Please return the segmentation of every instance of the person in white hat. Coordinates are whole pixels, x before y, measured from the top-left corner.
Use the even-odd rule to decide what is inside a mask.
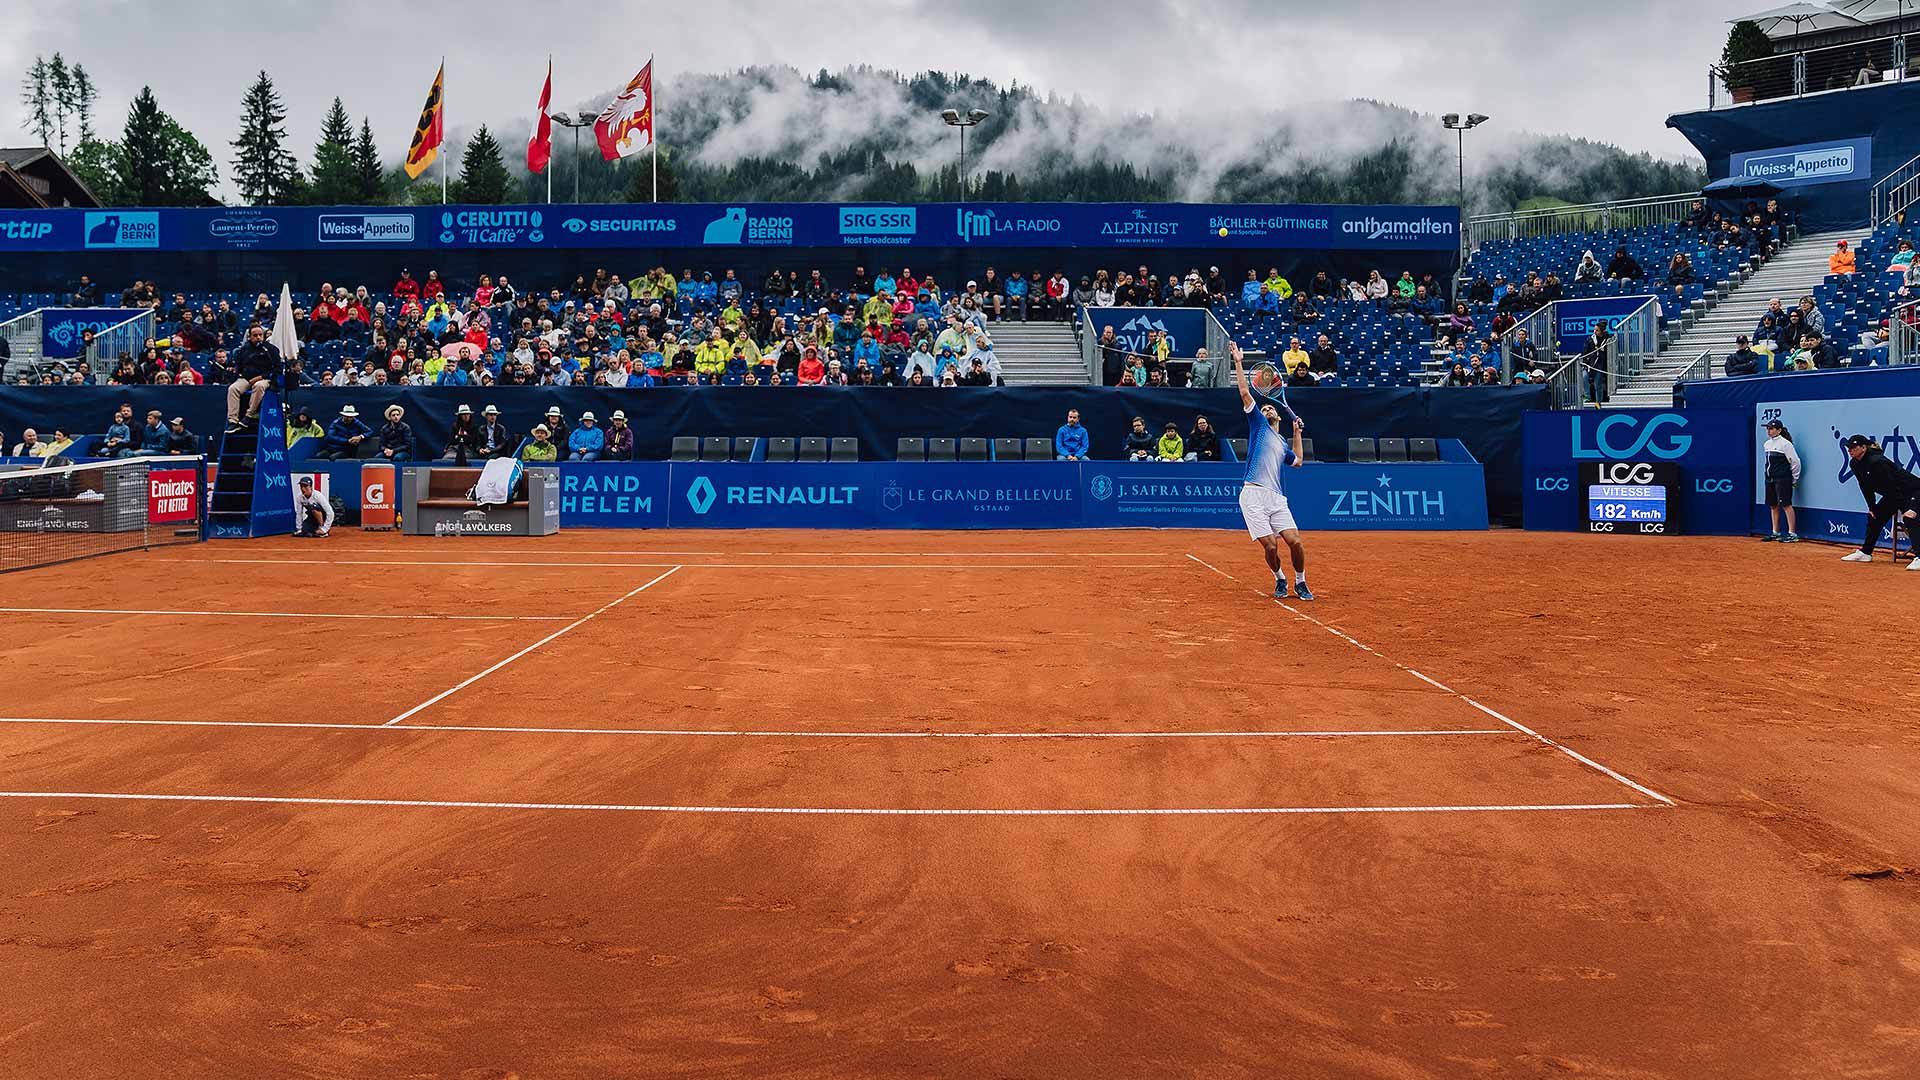
[[[623,461],[632,460],[634,448],[634,433],[628,425],[624,411],[616,410],[611,415],[611,426],[605,433],[605,448],[602,460]]]
[[[568,454],[567,461],[589,462],[598,460],[606,449],[606,433],[597,427],[595,414],[590,411],[582,412],[578,425],[568,436],[567,444]]]
[[[457,408],[447,448],[441,459],[453,461],[460,466],[466,466],[473,457],[480,456],[481,435],[471,407],[462,403]]]
[[[356,407],[349,403],[343,407],[338,417],[330,423],[316,457],[328,460],[339,460],[357,457],[361,446],[372,433],[372,429],[359,419]]]
[[[494,405],[489,404],[482,410],[483,422],[480,428],[480,457],[485,458],[508,456],[514,448],[514,441],[509,431],[500,418],[500,410]]]
[[[386,420],[378,434],[380,449],[379,456],[394,462],[408,461],[414,457],[414,444],[412,428],[403,421],[405,409],[398,403],[387,405],[384,413]]]

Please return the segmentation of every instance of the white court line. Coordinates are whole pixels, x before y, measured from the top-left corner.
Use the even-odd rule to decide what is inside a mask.
[[[1677,805],[1674,800],[1619,773],[1570,748],[1527,727],[1436,680],[1375,650],[1340,630],[1307,614],[1290,604],[1277,600],[1272,601],[1297,617],[1320,627],[1360,649],[1380,657],[1401,670],[1446,693],[1458,698],[1475,709],[1599,772],[1620,783],[1669,807]],[[1223,577],[1236,582],[1240,580],[1188,552],[1187,558]],[[1255,593],[1274,599],[1256,588]]]
[[[178,562],[229,564],[292,564],[315,565],[404,566],[451,568],[486,566],[550,567],[567,569],[584,568],[650,568],[686,566],[701,568],[843,570],[850,571],[902,569],[955,572],[990,572],[1006,570],[1070,570],[1089,569],[1060,563],[961,565],[929,563],[702,563],[541,561],[426,559],[416,560],[385,559],[373,560],[274,558],[186,558],[172,560]],[[1098,569],[1144,568],[1171,569],[1185,565],[1178,563],[1121,563],[1103,565]]]
[[[309,619],[486,621],[561,621],[566,616],[459,615],[417,614],[317,613],[307,612],[221,611],[144,609],[92,609],[25,607],[0,607],[0,613],[15,614],[79,614],[240,618],[286,618]]]
[[[631,813],[958,817],[963,816],[1045,817],[1160,817],[1185,816],[1314,815],[1591,811],[1648,809],[1648,804],[1603,803],[1532,805],[1474,805],[1083,809],[1073,808],[934,808],[790,807],[518,802],[185,794],[152,794],[109,792],[42,792],[0,791],[0,798],[94,800],[367,807],[510,810],[547,810]]]
[[[917,551],[897,550],[875,551],[771,551],[725,550],[693,551],[616,549],[574,549],[559,544],[537,548],[504,548],[488,545],[489,552],[500,554],[554,554],[556,545],[569,554],[692,557],[822,557],[845,558],[881,557],[957,557],[980,558],[1064,557],[1110,558],[1121,557],[1173,557],[1164,551],[1112,551],[1090,552],[1018,551]],[[338,547],[331,549],[340,554],[383,554],[393,552],[393,547]]]
[[[1177,738],[1211,739],[1390,737],[1493,735],[1516,735],[1512,728],[1373,730],[1266,730],[1087,732],[844,731],[599,728],[408,724],[390,723],[374,726],[363,724],[312,722],[212,721],[135,719],[79,719],[0,717],[0,724],[29,725],[83,725],[342,730],[369,732],[410,731],[629,736],[872,739],[1094,739]]]
[[[387,721],[385,725],[395,725],[448,697],[587,622],[665,579],[683,567],[676,565],[647,582],[503,660]]]

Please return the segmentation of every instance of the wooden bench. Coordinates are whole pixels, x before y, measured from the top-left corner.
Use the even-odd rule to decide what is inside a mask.
[[[429,477],[426,489],[416,504],[421,507],[434,508],[470,508],[477,504],[467,494],[479,481],[483,470],[477,468],[435,467],[428,470]],[[525,500],[525,479],[524,475],[515,483],[515,489],[510,493],[509,502]]]

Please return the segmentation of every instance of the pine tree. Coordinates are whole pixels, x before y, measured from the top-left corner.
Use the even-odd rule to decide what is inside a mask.
[[[388,187],[386,173],[382,166],[369,121],[363,117],[360,133],[354,144],[352,158],[355,177],[352,202],[373,205],[388,203]]]
[[[120,179],[126,170],[123,150],[118,143],[84,135],[64,161],[104,206],[129,205],[131,201]]]
[[[321,138],[315,148],[309,197],[314,204],[331,205],[359,202],[360,177],[354,157],[354,133],[341,99],[335,97],[323,123]]]
[[[96,138],[92,123],[94,106],[98,98],[98,90],[83,65],[75,64],[72,69],[73,96],[78,120],[78,143],[83,143]]]
[[[57,51],[47,65],[47,75],[52,104],[54,127],[58,140],[58,148],[63,155],[66,151],[69,118],[75,113],[74,89],[71,70],[66,63],[62,54]]]
[[[501,146],[483,123],[468,141],[464,152],[458,185],[460,194],[459,201],[491,205],[505,202],[510,184],[510,178],[504,163]]]
[[[655,200],[657,191],[657,201],[662,203],[678,201],[680,195],[678,176],[674,167],[672,153],[662,146],[653,151],[658,153],[657,189],[652,162],[637,160],[629,170],[629,181],[624,194],[625,201],[632,203],[643,203]]]
[[[231,143],[234,153],[234,185],[248,203],[256,205],[276,205],[288,203],[302,184],[299,168],[286,151],[285,109],[270,77],[263,69],[244,97],[239,137]]]
[[[51,147],[54,129],[52,89],[49,76],[49,67],[44,58],[36,57],[23,80],[21,101],[27,112],[26,127],[39,138],[41,145]]]
[[[120,145],[109,156],[118,172],[116,189],[127,204],[143,206],[205,206],[214,203],[208,191],[219,181],[211,152],[160,108],[150,87],[144,87],[131,105]]]

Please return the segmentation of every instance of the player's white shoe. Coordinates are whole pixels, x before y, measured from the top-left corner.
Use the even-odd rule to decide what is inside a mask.
[[[1841,561],[1853,563],[1865,563],[1870,562],[1872,557],[1868,553],[1856,550],[1842,557]]]
[[[1920,571],[1920,557],[1916,557],[1913,561],[1908,564],[1907,569],[1909,571]]]

